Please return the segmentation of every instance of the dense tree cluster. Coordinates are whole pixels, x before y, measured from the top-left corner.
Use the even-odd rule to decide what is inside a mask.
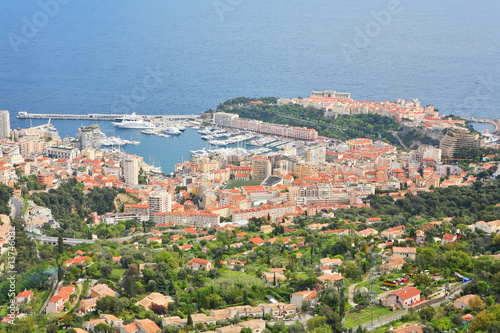
[[[64,182],[56,189],[51,189],[46,192],[33,194],[31,199],[38,205],[50,208],[54,217],[61,225],[65,229],[81,230],[84,229],[84,219],[92,212],[96,212],[101,215],[107,212],[116,212],[115,201],[117,194],[127,192],[123,189],[104,187],[95,187],[89,190],[88,195],[83,192],[84,185],[80,183],[74,178],[71,178]]]

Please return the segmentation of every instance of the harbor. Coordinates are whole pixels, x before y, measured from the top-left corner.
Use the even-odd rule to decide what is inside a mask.
[[[500,134],[500,119],[489,118],[469,117],[467,118],[466,118],[469,122],[482,123],[488,123],[493,125],[494,127],[495,125],[495,130],[490,133],[493,134]]]
[[[129,115],[125,114],[101,114],[97,113],[87,114],[60,114],[56,113],[52,114],[32,113],[24,111],[20,111],[16,117],[16,118],[21,119],[47,119],[70,120],[97,120],[114,121],[118,121]],[[178,121],[182,121],[197,120],[201,115],[141,115],[145,120],[153,122]]]

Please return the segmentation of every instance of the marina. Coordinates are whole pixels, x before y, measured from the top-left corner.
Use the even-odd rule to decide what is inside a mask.
[[[25,111],[20,111],[16,117],[16,118],[21,119],[49,119],[72,120],[96,120],[119,121],[123,120],[126,117],[131,115],[128,114],[101,114],[97,113],[87,114],[60,114],[56,113],[52,114],[30,113]],[[152,122],[173,121],[180,121],[197,120],[201,115],[141,115],[144,120]]]

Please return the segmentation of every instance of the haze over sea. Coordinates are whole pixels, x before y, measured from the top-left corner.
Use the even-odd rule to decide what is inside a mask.
[[[399,0],[308,0],[193,0],[189,1],[153,0],[145,2],[129,0],[113,1],[24,0],[20,1],[0,0],[0,109],[9,109],[12,114],[12,127],[28,127],[31,121],[14,119],[19,111],[42,113],[128,113],[135,111],[140,114],[198,114],[230,98],[241,96],[307,97],[312,90],[348,91],[355,100],[389,100],[418,98],[424,104],[433,104],[444,114],[499,118],[500,92],[500,2],[496,0],[467,1],[463,0]],[[173,164],[189,157],[188,149],[199,149],[206,145],[192,129],[178,138],[161,138],[142,135],[138,130],[117,130],[114,135],[142,141],[141,145],[126,148],[126,152],[154,158],[166,172],[172,171]],[[62,136],[75,136],[77,127],[86,122],[54,121]],[[114,127],[103,121],[101,125],[109,136]],[[158,73],[157,79],[146,79],[151,72]]]

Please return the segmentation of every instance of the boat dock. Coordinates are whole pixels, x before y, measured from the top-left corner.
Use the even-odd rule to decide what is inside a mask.
[[[127,114],[100,114],[96,113],[84,115],[74,114],[48,114],[30,113],[23,111],[18,113],[16,118],[23,119],[47,119],[70,120],[103,120],[110,121],[121,120]],[[145,120],[150,121],[156,120],[159,121],[194,120],[198,119],[201,115],[141,115]]]
[[[487,118],[469,117],[466,119],[471,122],[484,123],[489,123],[494,125],[495,126],[495,130],[491,133],[494,134],[500,134],[500,119]]]

